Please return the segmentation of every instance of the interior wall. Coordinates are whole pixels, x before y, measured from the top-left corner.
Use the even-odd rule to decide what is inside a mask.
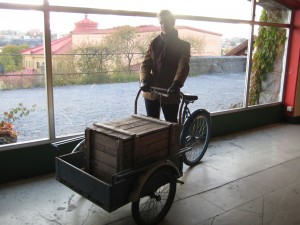
[[[287,75],[285,93],[284,106],[285,104],[285,112],[286,116],[291,117],[299,116],[298,111],[298,109],[296,113],[295,108],[296,107],[298,108],[300,104],[300,100],[295,98],[296,95],[300,95],[299,90],[297,86],[297,83],[299,83],[299,71],[300,49],[300,10],[295,10],[294,13],[294,19],[292,23],[292,34],[291,41],[289,58]]]
[[[296,88],[295,102],[294,111],[294,116],[298,116],[299,118],[300,114],[300,65],[299,63],[298,70],[298,80]],[[299,60],[300,58],[300,51],[299,53]]]

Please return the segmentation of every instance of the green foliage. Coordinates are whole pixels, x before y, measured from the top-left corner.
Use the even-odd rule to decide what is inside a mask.
[[[0,63],[4,68],[5,72],[11,72],[18,71],[18,69],[12,56],[10,55],[8,55],[0,54]]]
[[[205,41],[202,37],[202,40],[201,38],[197,38],[192,36],[188,36],[183,39],[187,41],[191,44],[191,53],[194,54],[198,54],[203,52],[205,45]]]
[[[113,53],[115,57],[114,62],[116,62],[115,66],[118,68],[124,68],[130,75],[131,71],[131,65],[135,55],[142,48],[139,35],[138,36],[137,28],[128,26],[123,26],[125,27],[120,27],[118,30],[111,34],[108,38],[110,41],[111,48]]]
[[[255,41],[254,46],[254,50],[252,65],[252,71],[250,91],[249,102],[250,105],[254,105],[259,103],[259,99],[262,88],[262,82],[266,74],[273,71],[276,57],[277,57],[278,53],[282,51],[286,40],[286,30],[282,28],[277,27],[265,26],[261,26],[259,29],[258,35]],[[277,10],[267,10],[263,9],[260,21],[265,22],[277,22],[282,20],[282,13]]]
[[[18,46],[12,45],[8,45],[3,47],[2,52],[0,55],[0,62],[3,66],[4,67],[6,72],[13,72],[18,71],[22,69],[22,58],[21,51],[30,47],[26,44],[23,44]]]
[[[9,111],[4,112],[4,117],[0,122],[0,145],[3,144],[7,144],[12,143],[17,141],[18,132],[14,129],[14,127],[13,123],[17,120],[29,115],[29,113],[35,111],[36,104],[31,106],[33,107],[29,108],[25,107],[21,102],[17,107],[13,108]]]
[[[22,103],[19,103],[19,105],[17,107],[13,108],[9,111],[4,112],[4,117],[2,121],[4,121],[8,122],[12,124],[17,120],[21,119],[21,118],[29,115],[29,113],[35,111],[35,109],[36,105],[32,105],[32,107],[30,108],[25,107]]]

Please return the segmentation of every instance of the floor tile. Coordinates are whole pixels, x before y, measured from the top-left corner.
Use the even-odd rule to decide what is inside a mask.
[[[255,200],[245,204],[237,208],[224,213],[214,218],[214,219],[211,225],[242,225],[240,224],[247,225],[261,225],[262,223],[262,208],[263,202],[262,198]]]
[[[246,203],[254,199],[259,198],[268,193],[272,190],[270,188],[263,186],[252,181],[247,178],[243,178],[245,179],[238,180],[231,183],[205,193],[201,194],[201,196],[226,211],[233,209]]]
[[[173,203],[172,207],[170,211],[162,223],[162,225],[184,225],[182,224],[194,225],[198,224],[201,222],[220,214],[221,213],[225,211],[221,209],[198,195],[196,195]]]
[[[184,184],[183,185],[179,185],[177,191],[177,196],[179,199],[194,195],[211,189],[218,186],[222,185],[231,181],[234,177],[230,176],[231,175],[223,172],[223,171],[207,166],[204,164],[199,164],[199,165],[189,168],[186,170],[180,180],[184,182]]]
[[[291,225],[300,224],[300,185],[291,184],[288,187],[277,190],[264,197],[263,220],[263,225],[280,225],[287,224]]]
[[[273,191],[287,186],[288,185],[294,182],[295,178],[295,171],[292,171],[281,165],[278,165],[260,172],[252,175],[252,176],[248,178],[253,181],[269,188],[273,190]]]

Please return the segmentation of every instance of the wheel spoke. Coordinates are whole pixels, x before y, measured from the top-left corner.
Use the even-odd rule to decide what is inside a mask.
[[[169,194],[170,188],[170,184],[167,184],[161,187],[155,192],[150,196],[148,195],[143,198],[140,199],[140,206],[139,206],[141,214],[141,217],[145,219],[150,221],[157,217],[157,216],[165,205],[167,201]]]

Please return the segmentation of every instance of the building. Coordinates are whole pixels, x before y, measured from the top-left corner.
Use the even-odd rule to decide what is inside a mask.
[[[62,38],[53,41],[51,45],[53,64],[54,68],[59,63],[57,59],[62,56],[56,56],[63,54],[71,54],[74,49],[85,44],[99,43],[107,36],[127,26],[114,27],[107,29],[98,29],[98,23],[91,20],[85,14],[85,18],[75,23],[75,29],[68,35]],[[222,34],[187,26],[177,26],[176,29],[178,30],[180,38],[190,41],[192,46],[192,55],[199,56],[199,55],[212,56],[221,56],[221,40]],[[24,68],[34,70],[38,73],[42,72],[44,65],[44,45],[22,51]],[[159,34],[160,30],[160,26],[148,25],[142,25],[136,27],[138,33],[140,38],[144,38],[149,37],[154,34]],[[137,58],[133,64],[138,64]],[[194,47],[193,49],[193,43],[196,43]]]

